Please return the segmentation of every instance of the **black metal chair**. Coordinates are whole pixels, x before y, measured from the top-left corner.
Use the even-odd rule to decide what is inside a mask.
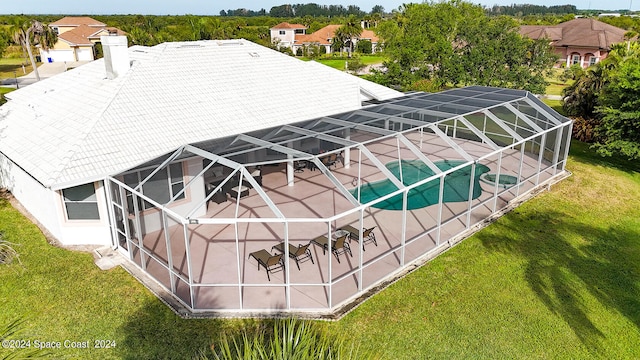
[[[258,264],[258,270],[260,270],[260,264],[265,268],[267,273],[268,279],[270,282],[270,273],[280,271],[284,269],[285,264],[282,258],[282,254],[274,255],[270,254],[267,250],[263,249],[258,251],[250,253],[249,258],[253,257],[257,260]]]
[[[289,257],[295,261],[298,268],[300,271],[300,263],[310,260],[314,265],[314,261],[312,257],[311,250],[309,249],[310,243],[304,245],[300,245],[297,247],[289,244]],[[282,242],[272,247],[272,248],[284,254],[284,242]]]

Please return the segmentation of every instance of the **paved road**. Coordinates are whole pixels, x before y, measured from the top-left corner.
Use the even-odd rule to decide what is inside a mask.
[[[44,63],[39,66],[38,67],[39,74],[41,79],[47,78],[63,72],[70,68],[74,68],[84,64],[89,61],[80,61],[78,62],[66,62]],[[16,87],[16,79],[19,86],[26,86],[36,82],[35,71],[28,74],[17,78],[13,78],[3,79],[0,83],[3,86],[7,86]]]

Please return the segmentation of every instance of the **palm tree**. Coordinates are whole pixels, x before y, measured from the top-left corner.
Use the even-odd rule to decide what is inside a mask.
[[[35,20],[27,21],[18,18],[15,22],[11,30],[14,42],[21,45],[28,55],[34,71],[37,81],[41,80],[39,74],[32,50],[32,45],[40,45],[45,50],[47,50],[56,43],[57,37],[53,30],[47,26],[45,26],[40,22]]]
[[[345,22],[336,32],[336,33],[340,32],[342,34],[348,39],[349,43],[349,58],[353,52],[353,40],[361,35],[363,29],[362,28],[358,19],[354,16],[356,15],[352,15],[347,18]]]

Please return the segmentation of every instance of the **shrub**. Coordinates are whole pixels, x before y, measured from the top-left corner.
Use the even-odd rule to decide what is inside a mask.
[[[591,119],[579,117],[574,118],[574,122],[572,130],[572,137],[577,140],[584,142],[591,143],[595,141],[595,130],[599,123],[599,121],[595,119]]]
[[[13,249],[11,245],[16,245],[4,240],[4,234],[0,231],[0,264],[11,264],[15,260],[20,261],[17,252]]]
[[[348,59],[347,64],[347,70],[351,72],[356,73],[366,66],[363,63],[360,59],[356,57],[352,57],[351,59]]]
[[[242,359],[246,360],[261,359],[340,359],[344,360],[355,359],[374,359],[379,357],[346,343],[344,339],[330,336],[327,332],[320,329],[311,321],[292,319],[286,319],[265,323],[257,329],[243,331],[240,335],[235,337],[224,335],[218,345],[214,347],[214,359]],[[201,354],[199,358],[205,358]]]
[[[357,42],[356,47],[356,51],[363,54],[371,54],[372,52],[372,42],[369,40],[365,39]]]

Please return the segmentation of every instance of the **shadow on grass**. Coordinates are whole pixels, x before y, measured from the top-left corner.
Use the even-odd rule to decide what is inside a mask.
[[[118,357],[125,359],[190,359],[201,353],[212,359],[211,346],[220,335],[223,330],[223,320],[215,319],[182,319],[171,311],[167,306],[157,299],[151,299],[142,305],[132,318],[123,325],[121,330],[124,340],[122,344],[117,344]]]
[[[598,166],[614,168],[628,173],[640,173],[640,161],[630,161],[623,157],[618,156],[604,157],[596,153],[591,147],[592,144],[582,142],[572,139],[570,151],[570,154],[573,159],[579,162]]]
[[[603,231],[565,213],[550,212],[542,213],[530,212],[524,213],[516,209],[513,213],[494,224],[496,232],[480,232],[478,236],[485,247],[492,250],[516,254],[525,258],[528,262],[525,271],[525,278],[531,288],[548,309],[562,318],[584,344],[597,350],[604,335],[590,318],[595,315],[583,297],[585,290],[605,307],[616,310],[640,329],[640,289],[637,284],[640,272],[640,254],[638,240],[640,236],[640,230],[632,227],[612,227]],[[517,239],[506,236],[495,236],[496,233],[519,234]],[[508,231],[500,231],[501,226]]]

